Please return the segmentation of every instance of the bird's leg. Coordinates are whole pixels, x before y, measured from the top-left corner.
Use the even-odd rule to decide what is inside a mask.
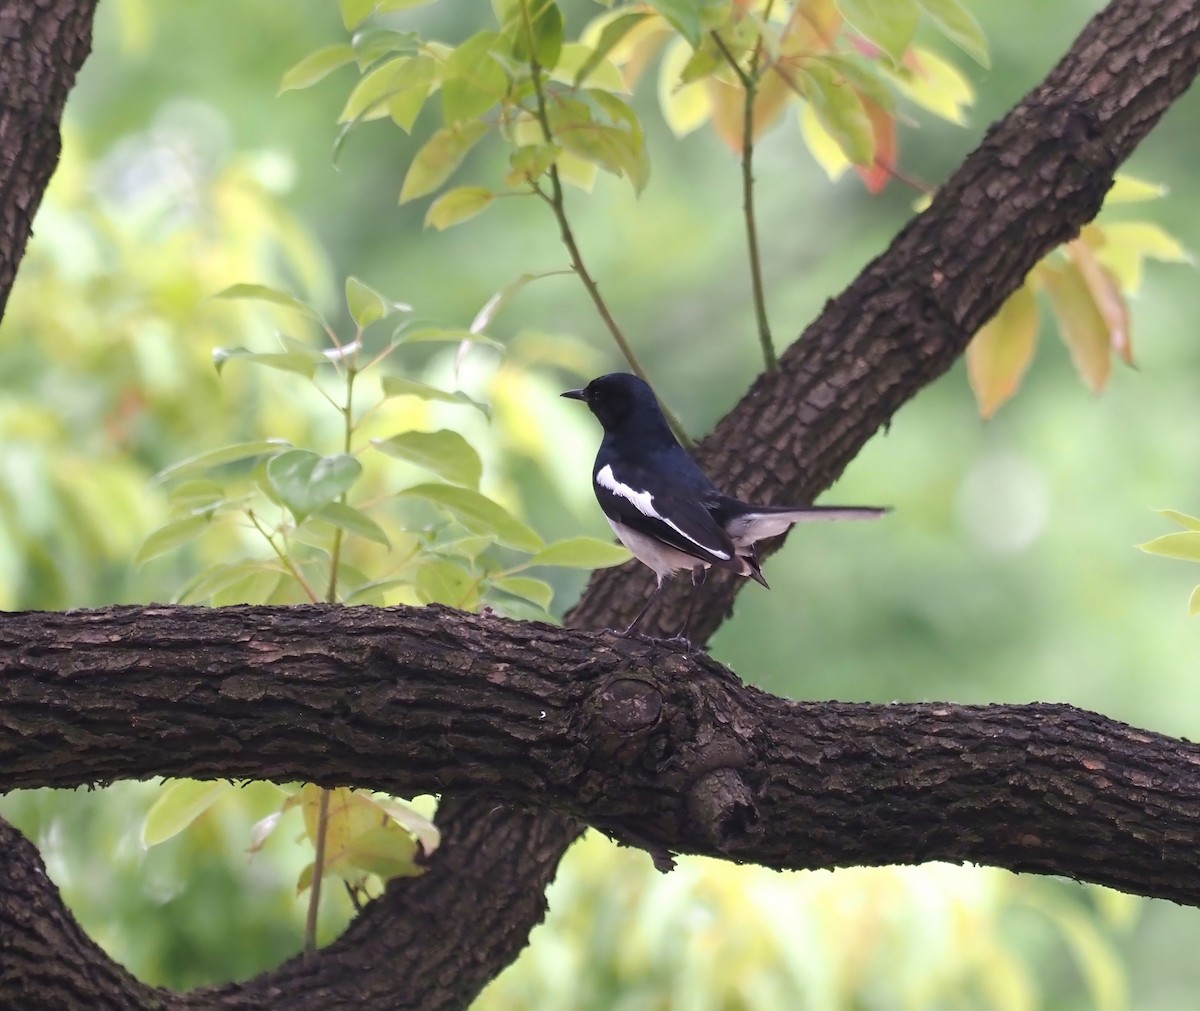
[[[619,633],[626,636],[634,634],[639,624],[649,609],[651,605],[662,592],[664,588],[669,582],[669,577],[665,578],[660,577],[657,588],[646,601],[636,616],[630,624],[624,631]]]
[[[707,566],[695,566],[691,572],[693,589],[689,601],[687,613],[683,624],[679,632],[670,641],[680,641],[690,647],[691,643],[688,634],[696,602],[700,594],[700,590],[706,579],[708,570]]]

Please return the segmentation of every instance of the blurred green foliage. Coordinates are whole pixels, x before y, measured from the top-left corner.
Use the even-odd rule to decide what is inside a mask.
[[[171,514],[165,487],[150,481],[163,466],[223,444],[272,436],[300,446],[337,446],[338,425],[317,393],[235,364],[216,377],[213,347],[269,348],[295,324],[271,308],[209,297],[237,282],[273,283],[312,301],[338,329],[350,323],[337,279],[352,275],[416,305],[424,317],[461,330],[519,274],[558,271],[566,262],[553,224],[521,201],[494,200],[484,216],[444,232],[421,230],[425,210],[396,204],[406,165],[441,123],[423,112],[408,138],[397,131],[354,130],[332,164],[337,119],[353,82],[344,71],[312,90],[274,97],[284,73],[308,53],[346,38],[336,5],[161,5],[124,0],[100,7],[96,44],[69,102],[65,152],[0,331],[0,608],[59,608],[171,599],[196,572],[221,559],[231,543],[203,540],[135,568],[137,546]],[[979,423],[962,368],[915,399],[848,469],[837,496],[896,505],[887,524],[798,532],[769,565],[772,593],[748,587],[712,652],[770,691],[807,698],[1070,702],[1166,733],[1196,736],[1200,698],[1194,675],[1200,632],[1178,606],[1193,578],[1129,549],[1161,531],[1149,508],[1170,504],[1191,513],[1200,497],[1194,281],[1189,266],[1147,269],[1132,315],[1140,369],[1115,374],[1102,398],[1089,397],[1061,352],[1040,355],[1018,400],[987,426]],[[690,860],[664,878],[642,856],[590,839],[570,853],[552,893],[552,918],[480,1005],[654,1008],[1131,1008],[1170,1011],[1193,1004],[1200,972],[1189,952],[1200,938],[1195,911],[1040,879],[945,867],[785,875]],[[68,901],[92,936],[145,979],[179,986],[249,975],[297,951],[304,913],[294,883],[311,854],[294,810],[250,862],[251,827],[281,804],[275,787],[251,785],[208,809],[189,831],[146,851],[139,832],[156,787],[125,783],[101,792],[16,794],[0,809],[39,844]],[[655,170],[641,198],[604,174],[568,207],[593,272],[659,390],[693,432],[704,432],[736,399],[760,366],[745,276],[737,160],[711,131],[674,139],[655,111],[659,98],[642,87],[629,100],[644,122]],[[388,430],[452,427],[480,451],[484,487],[547,540],[608,534],[586,481],[597,432],[555,394],[619,364],[577,282],[564,276],[528,285],[488,330],[506,352],[470,354],[456,387],[452,348],[416,349],[404,375],[493,404],[493,423],[468,408],[411,398],[389,399]],[[798,332],[911,214],[911,194],[893,185],[872,200],[852,175],[833,186],[797,130],[763,136],[756,155],[767,289],[777,340]],[[937,182],[1061,53],[1096,4],[1072,0],[1047,11],[1027,1],[974,7],[991,45],[991,72],[962,68],[978,94],[976,108],[952,107],[967,128],[916,118],[898,97],[898,160],[907,174]],[[1128,167],[1171,191],[1144,211],[1193,249],[1200,248],[1200,201],[1192,199],[1200,150],[1195,94],[1173,109]],[[441,2],[406,15],[423,34],[460,41],[490,21],[491,12]],[[503,157],[483,149],[460,169],[467,186],[504,175]],[[351,911],[342,891],[330,888],[322,935],[332,938]],[[581,0],[563,4],[567,32],[577,35],[597,9]],[[547,568],[544,578],[569,602],[583,577]]]

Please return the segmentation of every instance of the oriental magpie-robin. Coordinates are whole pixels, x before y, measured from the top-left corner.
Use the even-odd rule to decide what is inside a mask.
[[[768,586],[757,558],[754,542],[784,533],[795,523],[808,520],[873,519],[888,511],[884,508],[829,506],[780,507],[752,505],[721,493],[676,440],[649,385],[635,375],[616,373],[596,378],[584,388],[561,393],[563,397],[584,401],[603,426],[604,434],[593,468],[593,487],[599,504],[620,542],[657,575],[658,587],[624,633],[632,633],[672,575],[683,568],[692,572],[693,591],[684,625],[675,638],[686,642],[696,597],[711,565],[727,569]]]

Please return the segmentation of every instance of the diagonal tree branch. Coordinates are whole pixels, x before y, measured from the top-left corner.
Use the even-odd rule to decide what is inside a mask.
[[[0,2],[0,320],[32,228],[32,222],[61,150],[60,122],[68,93],[90,49],[95,0],[30,0],[24,3]]]

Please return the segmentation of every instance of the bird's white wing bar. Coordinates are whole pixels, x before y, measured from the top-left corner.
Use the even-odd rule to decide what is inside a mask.
[[[639,491],[618,480],[615,476],[610,465],[606,465],[596,473],[595,480],[597,484],[617,496],[626,500],[643,515],[666,525],[708,554],[723,561],[728,561],[731,557],[730,553],[703,542],[688,533],[668,517],[662,515],[654,508],[654,496],[649,491]]]

